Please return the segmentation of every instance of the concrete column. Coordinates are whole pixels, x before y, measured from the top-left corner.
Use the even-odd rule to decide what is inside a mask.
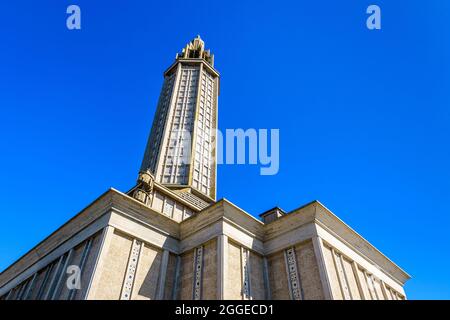
[[[167,271],[169,256],[169,252],[167,249],[163,251],[162,259],[160,269],[158,285],[158,290],[156,296],[156,300],[160,300],[164,299],[165,280],[166,280]]]
[[[265,295],[265,299],[267,300],[271,300],[271,292],[270,285],[269,272],[268,261],[266,257],[263,257],[263,273],[264,279]]]
[[[369,298],[367,296],[366,298],[362,285],[362,281],[364,281],[364,279],[361,279],[360,272],[358,271],[358,267],[356,263],[356,262],[353,261],[352,264],[352,269],[354,273],[356,280],[356,281],[358,288],[360,294],[361,300],[365,300]]]
[[[84,271],[85,265],[91,250],[93,239],[89,238],[84,241],[84,243],[85,243],[81,257],[80,264],[79,262],[79,267],[81,274],[79,275],[82,275]],[[67,300],[72,300],[74,299],[77,292],[77,291],[73,289],[71,290],[70,290],[68,295]]]
[[[58,298],[59,292],[61,288],[62,282],[65,276],[66,276],[66,272],[69,261],[71,260],[74,249],[73,248],[66,254],[66,258],[63,266],[57,281],[54,291],[52,295],[51,300],[54,300]]]
[[[29,295],[31,291],[34,287],[37,276],[38,272],[34,273],[33,277],[29,284],[25,293],[24,292],[23,300],[28,300],[29,296]]]
[[[345,271],[343,267],[342,254],[338,252],[333,248],[332,249],[332,254],[335,268],[336,268],[337,275],[344,300],[352,300],[352,298],[347,278]]]
[[[217,243],[217,299],[221,300],[225,300],[225,286],[227,278],[228,254],[228,237],[222,234],[218,236]]]
[[[86,291],[84,299],[86,300],[95,299],[95,292],[100,283],[99,284],[101,273],[103,268],[110,244],[115,228],[108,225],[103,229],[101,237],[101,242],[96,259],[95,265]]]
[[[10,289],[10,290],[7,295],[5,299],[6,300],[10,300],[11,295],[12,297],[13,289]]]
[[[180,284],[181,266],[181,256],[177,256],[176,259],[176,263],[175,276],[172,295],[172,300],[177,300]]]
[[[47,291],[44,296],[43,300],[48,300],[51,296],[54,285],[57,278],[61,270],[60,270],[63,257],[63,254],[58,260],[55,270],[54,274],[53,274],[48,288]]]
[[[323,289],[324,294],[324,298],[327,300],[331,300],[332,298],[332,294],[330,282],[324,258],[323,247],[322,239],[320,237],[316,236],[312,238],[313,248],[314,246],[314,251],[318,265],[320,277]]]
[[[385,285],[385,284],[381,279],[380,281],[382,294],[383,294],[385,300],[390,300],[388,294],[387,290],[388,292],[388,290]]]

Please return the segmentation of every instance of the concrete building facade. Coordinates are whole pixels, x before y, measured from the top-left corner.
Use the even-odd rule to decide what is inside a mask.
[[[126,193],[110,189],[0,274],[0,299],[13,300],[63,300],[86,299],[131,300],[175,299],[192,300],[215,299],[261,300],[268,299],[291,299],[295,300],[326,299],[402,300],[406,298],[403,286],[410,276],[406,273],[319,202],[314,201],[288,213],[279,208],[268,210],[257,219],[226,199],[216,200],[216,156],[214,132],[217,127],[217,104],[219,92],[219,74],[214,68],[214,57],[204,46],[204,42],[198,37],[187,45],[164,74],[164,82],[149,139],[136,186]]]

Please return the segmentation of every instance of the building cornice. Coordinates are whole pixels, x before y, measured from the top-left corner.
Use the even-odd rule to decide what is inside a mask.
[[[214,68],[209,65],[205,60],[201,59],[192,58],[192,59],[187,58],[187,59],[182,58],[177,60],[164,71],[163,75],[165,76],[179,64],[179,63],[184,64],[192,64],[196,65],[197,64],[201,64],[210,72],[216,77],[220,77],[220,75],[218,71]]]

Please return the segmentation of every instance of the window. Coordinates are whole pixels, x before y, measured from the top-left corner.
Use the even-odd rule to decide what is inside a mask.
[[[174,203],[174,201],[166,198],[165,201],[163,212],[165,214],[171,217],[173,213]]]

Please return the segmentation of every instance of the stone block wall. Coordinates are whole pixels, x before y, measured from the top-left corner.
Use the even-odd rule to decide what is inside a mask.
[[[186,252],[181,255],[181,277],[180,292],[178,298],[182,300],[193,300],[193,295],[194,269],[194,250],[189,250],[191,251]]]
[[[168,299],[172,298],[174,285],[175,273],[176,256],[172,254],[168,253],[168,258],[165,264],[163,257],[165,251],[150,244],[134,238],[118,230],[114,230],[103,247],[101,260],[99,266],[95,272],[95,279],[89,294],[89,299],[102,300],[141,300]]]
[[[241,250],[240,246],[230,241],[228,243],[228,256],[226,260],[227,266],[227,273],[225,287],[225,299],[242,299],[242,284],[241,261]]]
[[[203,262],[202,271],[201,300],[210,300],[217,299],[217,239],[212,239],[214,240],[209,241],[203,245]]]
[[[303,243],[296,245],[295,249],[297,260],[298,272],[300,277],[300,281],[302,290],[302,299],[307,300],[319,300],[324,299],[323,285],[320,278],[319,268],[313,245],[310,240]]]
[[[280,251],[275,253],[268,256],[269,276],[269,281],[271,293],[271,298],[277,300],[289,300],[290,298],[288,280],[286,269],[286,265],[285,260],[284,251]]]
[[[322,282],[320,276],[319,268],[313,245],[311,240],[308,240],[270,255],[268,256],[270,288],[272,299],[276,299],[287,300],[291,299],[302,300],[318,300],[325,299]]]

